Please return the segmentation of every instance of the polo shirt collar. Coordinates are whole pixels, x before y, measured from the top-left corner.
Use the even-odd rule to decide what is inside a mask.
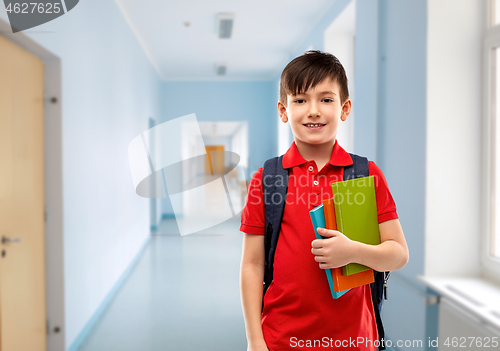
[[[290,147],[284,155],[282,160],[283,168],[289,168],[300,165],[307,162],[300,154],[294,140]],[[334,166],[347,166],[353,164],[353,162],[350,155],[340,146],[336,140],[333,148],[331,157],[329,163]]]

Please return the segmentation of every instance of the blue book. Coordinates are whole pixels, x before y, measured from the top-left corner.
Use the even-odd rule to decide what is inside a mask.
[[[326,228],[324,212],[323,207],[323,203],[321,205],[315,208],[310,211],[310,215],[314,229],[315,234],[318,239],[325,239],[317,231],[316,227]],[[331,269],[325,269],[326,274],[331,293],[333,298],[336,299],[338,298],[351,289],[344,290],[339,292],[335,292],[334,289],[332,273]]]

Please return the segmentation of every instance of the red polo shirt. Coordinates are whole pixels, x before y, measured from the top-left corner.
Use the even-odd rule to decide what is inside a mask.
[[[320,269],[311,252],[311,242],[316,238],[309,214],[310,210],[320,205],[322,200],[333,197],[331,183],[343,180],[343,167],[352,164],[351,156],[335,142],[330,161],[319,171],[314,160],[308,161],[302,158],[294,141],[283,157],[283,168],[291,168],[289,178],[287,197],[274,262],[274,279],[264,297],[264,306],[262,314],[262,327],[265,340],[270,351],[295,350],[326,350],[331,349],[354,350],[377,350],[372,345],[378,338],[376,323],[369,285],[352,289],[336,300],[332,298],[324,270]],[[262,188],[262,168],[258,168],[250,181],[246,203],[242,213],[240,231],[250,234],[264,235],[264,208]],[[369,174],[375,176],[376,195],[379,223],[397,218],[396,207],[382,172],[371,160],[369,166]]]

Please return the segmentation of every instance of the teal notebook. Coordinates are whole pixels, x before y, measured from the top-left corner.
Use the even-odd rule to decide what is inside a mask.
[[[315,208],[310,211],[310,215],[314,229],[315,234],[318,240],[325,238],[318,233],[316,228],[320,227],[321,228],[326,228],[323,207],[323,203],[321,205]],[[333,298],[336,299],[338,298],[351,289],[344,290],[339,292],[335,292],[333,282],[332,273],[331,269],[325,269],[326,274],[331,293]]]
[[[374,181],[374,176],[369,176],[340,182],[332,183],[332,188],[336,219],[337,229],[339,231],[352,240],[372,245],[380,244],[380,239],[377,208]],[[343,275],[350,275],[370,269],[369,267],[356,263],[351,263],[343,267]]]

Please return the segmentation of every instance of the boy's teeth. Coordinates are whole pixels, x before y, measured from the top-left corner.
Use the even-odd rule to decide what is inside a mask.
[[[322,124],[306,124],[306,126],[311,127],[318,127],[324,125]]]

